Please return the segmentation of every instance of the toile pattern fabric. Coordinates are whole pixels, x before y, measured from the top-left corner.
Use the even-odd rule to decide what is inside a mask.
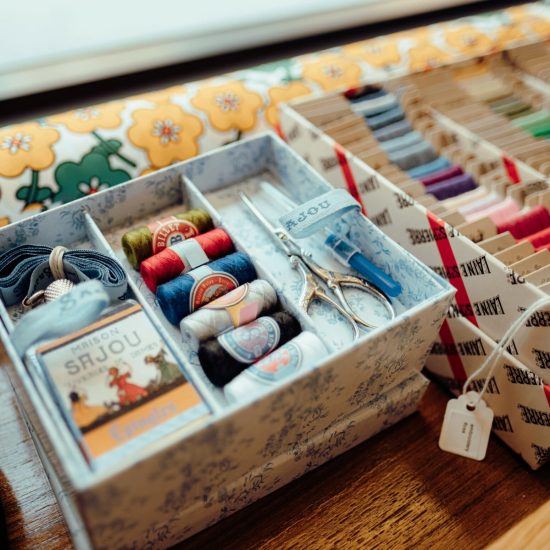
[[[277,105],[307,94],[353,87],[366,80],[379,79],[387,75],[426,70],[444,63],[550,37],[550,7],[538,3],[379,37],[214,78],[62,113],[37,120],[0,128],[0,225],[4,225],[50,208],[114,186],[120,183],[239,139],[244,135],[277,127]]]

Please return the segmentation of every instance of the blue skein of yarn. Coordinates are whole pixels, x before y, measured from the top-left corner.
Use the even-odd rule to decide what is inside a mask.
[[[257,273],[248,255],[241,252],[236,252],[199,267],[158,287],[156,294],[159,305],[166,318],[174,325],[178,325],[181,320],[195,310],[232,290],[237,286],[254,281],[257,277]]]

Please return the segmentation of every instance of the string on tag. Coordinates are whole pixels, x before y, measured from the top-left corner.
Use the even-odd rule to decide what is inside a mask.
[[[517,332],[529,317],[539,308],[550,303],[550,295],[540,299],[529,306],[510,326],[496,346],[486,358],[482,365],[468,377],[463,386],[461,395],[466,396],[468,392],[468,387],[474,379],[484,372],[488,367],[489,370],[485,377],[485,381],[481,390],[477,395],[476,399],[468,404],[473,411],[479,404],[488,387],[491,378],[498,364],[500,358]]]

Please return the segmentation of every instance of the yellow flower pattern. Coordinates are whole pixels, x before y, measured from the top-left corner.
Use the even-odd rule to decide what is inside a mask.
[[[113,102],[79,109],[48,117],[47,122],[54,124],[61,124],[67,127],[70,131],[78,133],[87,133],[92,132],[98,129],[111,129],[119,127],[122,123],[121,114],[123,107],[123,102]]]
[[[60,133],[55,129],[41,126],[35,122],[30,122],[25,124],[0,129],[0,176],[11,178],[21,175],[27,168],[38,171],[46,169],[53,164],[55,156],[52,145],[60,139]]]
[[[241,81],[230,81],[219,85],[204,85],[191,100],[192,105],[203,112],[207,113],[209,122],[214,128],[222,132],[234,129],[242,132],[251,130],[256,126],[257,113],[263,103],[260,95],[247,89]]]
[[[275,126],[278,121],[278,112],[277,105],[282,102],[288,102],[293,99],[302,96],[308,95],[312,91],[309,87],[299,82],[292,82],[285,86],[276,86],[269,89],[268,94],[270,100],[270,104],[266,111],[266,119],[271,126]]]
[[[196,155],[198,151],[197,139],[203,131],[203,126],[199,118],[183,111],[178,105],[165,104],[149,109],[137,109],[133,114],[134,123],[128,131],[128,138],[132,144],[145,150],[152,165],[160,168]]]
[[[466,25],[446,31],[445,36],[446,41],[449,45],[465,55],[472,56],[485,54],[491,51],[494,45],[493,40],[485,33],[477,29],[471,25]]]
[[[302,71],[304,79],[313,81],[317,83],[326,91],[354,87],[359,85],[361,76],[361,69],[359,65],[345,56],[334,53],[328,53],[304,61]]]
[[[499,49],[504,47],[517,41],[521,41],[526,39],[526,36],[522,29],[520,25],[514,23],[510,23],[501,27],[498,31],[496,39],[496,45]]]
[[[409,58],[409,67],[411,71],[423,71],[440,65],[444,63],[449,59],[449,55],[440,48],[428,43],[424,43],[414,47],[411,47],[408,52]]]
[[[398,45],[396,41],[380,39],[375,39],[356,43],[343,47],[343,52],[351,57],[360,59],[366,62],[370,65],[377,68],[382,68],[401,63],[401,56]]]
[[[189,158],[220,143],[240,137],[241,133],[263,128],[265,122],[276,128],[279,104],[313,92],[340,90],[357,86],[374,75],[373,69],[409,71],[423,71],[465,57],[473,57],[535,40],[550,39],[550,7],[538,3],[511,8],[482,17],[408,30],[273,64],[273,68],[262,67],[240,72],[238,80],[233,76],[139,94],[126,99],[70,111],[48,117],[43,124],[28,122],[0,129],[0,205],[25,203],[25,214],[43,209],[52,196],[59,201],[72,200],[74,193],[61,192],[55,187],[57,168],[68,163],[77,163],[90,154],[105,156],[105,170],[120,170],[109,162],[123,162],[128,177],[149,173],[177,161]],[[4,208],[0,226],[18,219],[23,214]]]

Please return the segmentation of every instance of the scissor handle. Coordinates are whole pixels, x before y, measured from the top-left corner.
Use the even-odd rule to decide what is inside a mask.
[[[349,310],[349,314],[354,318],[355,322],[367,328],[375,328],[378,326],[367,321],[357,314],[349,304],[343,291],[343,287],[349,287],[356,288],[362,291],[370,294],[381,303],[389,314],[389,320],[395,319],[395,312],[391,303],[383,293],[367,282],[357,277],[335,274],[333,274],[333,279],[326,283],[339,299]]]
[[[295,269],[299,270],[302,275],[304,282],[299,302],[299,306],[307,314],[310,306],[313,300],[317,299],[325,302],[336,309],[349,323],[352,327],[354,340],[358,339],[360,335],[360,330],[352,312],[348,312],[341,302],[339,303],[326,294],[318,284],[313,273],[304,262],[302,257],[292,254],[289,258],[291,264]]]
[[[349,304],[341,287],[353,287],[370,294],[382,304],[388,312],[391,320],[395,318],[395,312],[391,303],[385,295],[375,287],[363,279],[352,275],[346,275],[328,270],[320,266],[314,261],[309,253],[302,252],[300,257],[309,269],[325,282],[328,287],[332,290],[338,299],[342,307],[353,320],[356,323],[367,328],[376,328],[378,325],[370,323],[355,313],[353,309]]]

